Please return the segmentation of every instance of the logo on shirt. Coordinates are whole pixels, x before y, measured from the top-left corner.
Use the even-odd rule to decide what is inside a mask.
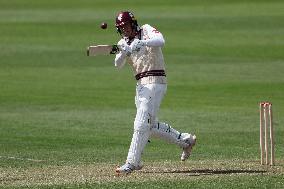
[[[123,14],[122,13],[118,15],[118,20],[121,21],[122,19]]]

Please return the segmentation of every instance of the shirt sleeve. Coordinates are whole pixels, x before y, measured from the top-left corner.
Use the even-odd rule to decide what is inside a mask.
[[[146,45],[147,46],[159,47],[163,47],[165,43],[165,41],[163,35],[158,30],[151,26],[147,24],[143,26],[143,33],[144,31],[143,41]]]

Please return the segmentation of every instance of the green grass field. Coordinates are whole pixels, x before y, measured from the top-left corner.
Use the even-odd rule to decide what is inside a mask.
[[[0,188],[284,188],[284,97],[284,2],[279,0],[252,0],[152,1],[147,0],[134,2],[127,1],[97,0],[50,0],[46,1],[28,0],[0,1]],[[134,103],[135,81],[129,66],[117,71],[112,64],[114,56],[87,57],[85,51],[86,47],[91,44],[112,44],[118,41],[119,37],[113,26],[116,13],[122,10],[132,10],[141,24],[147,23],[158,28],[167,40],[163,50],[167,67],[168,91],[162,104],[159,116],[161,121],[166,121],[180,131],[194,132],[198,138],[198,142],[189,161],[183,163],[179,161],[181,149],[153,138],[143,153],[144,169],[127,176],[116,177],[113,170],[125,161],[132,134],[135,107]],[[259,120],[258,103],[267,100],[273,103],[276,146],[276,166],[272,167],[260,166],[259,137]],[[108,22],[109,27],[106,31],[98,28],[103,21]]]

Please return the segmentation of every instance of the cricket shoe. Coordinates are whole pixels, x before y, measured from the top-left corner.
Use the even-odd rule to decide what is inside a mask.
[[[144,165],[140,164],[137,166],[135,166],[127,162],[125,163],[127,164],[125,164],[120,167],[116,168],[116,170],[115,170],[117,174],[128,174],[136,170],[141,170],[143,166]]]
[[[184,148],[183,147],[183,151],[181,157],[181,161],[184,161],[189,158],[189,157],[191,153],[192,149],[196,142],[196,136],[194,135],[189,134],[185,133],[188,135],[185,136],[183,140],[184,140],[184,142],[188,143],[188,146]]]

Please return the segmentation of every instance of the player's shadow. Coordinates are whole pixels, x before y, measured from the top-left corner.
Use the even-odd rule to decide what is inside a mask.
[[[206,175],[221,175],[238,174],[259,174],[266,173],[266,171],[262,170],[252,170],[234,169],[223,169],[219,170],[205,169],[198,169],[194,170],[160,170],[162,171],[157,170],[153,171],[148,171],[144,173],[176,173],[185,174],[189,174],[193,176]]]

